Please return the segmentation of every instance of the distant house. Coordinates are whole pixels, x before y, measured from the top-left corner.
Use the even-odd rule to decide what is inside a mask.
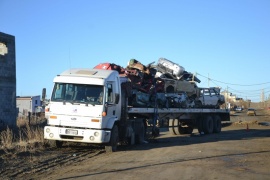
[[[222,93],[220,94],[224,95],[226,101],[235,102],[239,101],[241,99],[236,97],[238,96],[231,94],[233,93],[231,93],[227,91],[220,92]]]
[[[34,115],[35,114],[39,114],[40,112],[44,112],[44,109],[42,107],[42,102],[39,95],[37,96],[17,96],[16,101],[17,102],[18,116],[28,116],[28,112],[29,112]]]

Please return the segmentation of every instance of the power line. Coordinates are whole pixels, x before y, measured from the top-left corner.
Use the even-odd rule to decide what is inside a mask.
[[[250,92],[261,91],[262,89],[262,88],[254,90],[240,90],[241,92],[246,91],[252,91]],[[270,87],[266,87],[264,88],[263,89],[268,89],[270,90]],[[229,88],[234,90],[237,91],[239,91],[232,88]]]
[[[234,89],[230,87],[227,87],[230,89],[234,91],[235,92],[245,94],[249,94],[256,95],[254,94],[259,95],[261,94],[261,92],[257,93],[249,92],[244,92],[237,90]],[[266,91],[263,92],[265,93],[270,93],[270,90]],[[261,91],[262,91],[262,89],[258,90]],[[264,88],[263,88],[264,90],[266,89]]]
[[[228,85],[241,86],[253,86],[269,84],[270,82],[261,83],[255,84],[238,84],[228,83],[221,81],[209,78],[209,74],[208,77],[207,77],[198,73],[196,74],[200,76],[201,76],[207,79],[208,83],[208,85],[210,81],[217,86],[223,89],[227,89],[228,93],[229,92],[228,90],[229,88],[231,93],[236,95],[237,96],[243,97],[250,98],[256,101],[262,101],[262,99],[266,94],[270,93],[270,88],[269,86],[264,88],[253,90],[237,90],[230,87]],[[216,82],[222,83],[227,85],[227,86],[226,88],[222,88],[222,86],[219,86]],[[263,91],[261,90],[263,89]],[[270,98],[270,95],[269,96]]]
[[[202,75],[198,73],[196,74],[199,75],[212,81],[214,81],[225,84],[229,85],[244,86],[252,86],[261,85],[270,84],[270,82],[267,82],[255,84],[250,84],[246,85],[242,84],[236,84],[224,82],[218,80],[212,79],[203,75]]]

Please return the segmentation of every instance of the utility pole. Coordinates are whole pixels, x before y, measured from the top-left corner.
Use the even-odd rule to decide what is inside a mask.
[[[261,96],[261,100],[263,108],[265,107],[265,100],[264,93],[264,89],[262,89]]]
[[[231,109],[230,108],[230,106],[228,100],[229,92],[228,91],[228,87],[227,85],[226,96],[226,102],[227,108]]]

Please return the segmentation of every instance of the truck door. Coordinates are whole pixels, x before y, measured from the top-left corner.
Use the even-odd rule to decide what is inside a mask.
[[[210,91],[211,101],[211,105],[216,105],[218,101],[218,97],[215,91],[213,91],[215,90],[211,88],[209,91]]]
[[[107,107],[107,117],[111,118],[112,117],[116,117],[116,104],[114,102],[114,96],[113,94],[115,93],[115,89],[113,85],[113,83],[108,83],[106,86],[105,102]]]
[[[209,89],[205,89],[201,90],[203,91],[203,104],[205,105],[209,105],[211,100],[210,97]]]

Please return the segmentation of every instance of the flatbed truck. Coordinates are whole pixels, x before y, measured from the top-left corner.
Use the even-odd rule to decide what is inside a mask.
[[[153,136],[158,136],[159,130],[157,122],[167,122],[168,127],[170,132],[175,135],[182,134],[191,134],[194,128],[198,128],[199,132],[208,134],[221,132],[221,121],[230,121],[229,109],[184,108],[161,108],[157,106],[151,107],[131,107],[129,101],[130,88],[127,88],[131,81],[126,77],[121,77],[117,71],[113,70],[89,69],[82,69],[69,69],[54,78],[54,85],[49,103],[46,107],[45,112],[47,119],[47,124],[44,128],[44,138],[55,142],[57,147],[61,147],[64,141],[87,143],[104,145],[106,152],[112,152],[116,151],[119,144],[125,142],[130,144],[146,142],[146,130],[151,126]]]

